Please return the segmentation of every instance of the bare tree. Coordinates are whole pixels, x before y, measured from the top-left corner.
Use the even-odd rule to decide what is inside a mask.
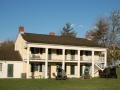
[[[109,27],[109,19],[107,17],[101,16],[97,19],[97,20],[95,24],[94,23],[94,28],[91,29],[88,33],[92,35],[92,40],[98,44],[102,45],[103,47],[107,47],[108,41],[107,43],[108,39]]]
[[[113,64],[115,60],[116,60],[118,56],[117,56],[116,52],[118,52],[118,48],[120,48],[120,10],[116,10],[112,12],[110,16],[110,39],[109,48],[111,59],[111,63]]]
[[[120,10],[115,10],[108,16],[110,17],[102,17],[104,16],[99,17],[97,21],[94,26],[96,27],[92,29],[88,32],[88,33],[92,35],[92,40],[101,45],[104,47],[108,48],[108,53],[107,51],[108,56],[107,59],[109,64],[114,64],[115,60],[117,60],[117,58],[120,58],[120,55],[116,53],[119,53],[120,43]]]
[[[13,51],[15,46],[14,45],[14,41],[7,39],[9,40],[6,40],[0,43],[0,50],[9,51]]]

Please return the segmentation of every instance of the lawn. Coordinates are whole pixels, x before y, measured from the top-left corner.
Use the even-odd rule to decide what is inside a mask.
[[[92,78],[92,80],[82,80],[81,78],[77,79],[79,78],[71,78],[66,80],[62,80],[48,79],[0,79],[0,90],[119,90],[120,88],[120,67],[117,71],[118,77],[117,79],[113,78],[105,79],[107,78]]]

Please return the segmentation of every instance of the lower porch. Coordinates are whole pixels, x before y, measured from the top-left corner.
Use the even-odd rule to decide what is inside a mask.
[[[65,64],[65,69],[64,69],[68,78],[73,78],[71,77],[80,78],[84,73],[84,69],[86,66],[86,64],[89,66],[90,70],[89,74],[90,73],[92,76],[92,63],[80,63],[80,67],[78,69],[78,63],[75,63],[71,62],[73,63],[68,62],[66,63]],[[45,72],[46,74],[45,69],[45,62],[30,62],[29,67],[30,67],[29,70],[29,78],[45,78]],[[58,64],[62,69],[62,62],[49,62],[47,68],[47,78],[55,78],[54,74],[55,75],[57,75],[57,68]],[[99,76],[99,75],[98,71],[94,70],[94,75],[95,77]],[[97,66],[94,65],[95,69],[94,67],[95,70]]]

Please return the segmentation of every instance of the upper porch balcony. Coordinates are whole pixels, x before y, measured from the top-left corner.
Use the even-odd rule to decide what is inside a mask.
[[[68,55],[65,55],[65,62],[78,62],[79,59],[81,63],[82,62],[92,62],[92,56],[80,56],[80,59],[77,58],[77,55],[76,57],[71,55],[72,56]],[[41,62],[45,62],[46,58],[45,55],[35,54],[30,54],[29,57],[29,61],[36,61]],[[63,56],[56,57],[53,55],[49,55],[48,53],[48,62],[62,62],[63,61],[62,57],[63,59]],[[97,63],[104,63],[105,60],[104,57],[96,57],[98,58],[94,58],[94,61]],[[27,61],[27,54],[25,54],[23,58],[24,61]]]
[[[29,53],[29,61],[45,62],[45,61],[47,57],[48,62],[62,62],[63,60],[63,56],[64,56],[65,63],[66,62],[78,62],[79,59],[81,63],[82,62],[90,62],[91,64],[92,60],[92,51],[80,50],[79,57],[78,54],[78,50],[70,50],[66,49],[64,53],[66,55],[63,55],[63,51],[62,49],[48,49],[48,52],[46,56],[46,49],[44,48],[35,48],[31,47]],[[104,62],[105,60],[104,56],[100,56],[99,53],[101,52],[95,51],[93,57],[94,57],[94,61],[100,63]],[[23,56],[23,60],[26,61],[27,59],[27,54],[24,54]]]

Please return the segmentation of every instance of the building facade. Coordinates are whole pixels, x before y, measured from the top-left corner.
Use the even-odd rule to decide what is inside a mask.
[[[55,36],[54,33],[50,33],[49,35],[36,34],[30,33],[24,33],[24,27],[20,27],[19,30],[19,34],[16,40],[15,45],[15,50],[18,51],[19,51],[24,63],[23,64],[23,69],[24,67],[23,73],[26,73],[27,77],[27,78],[40,76],[46,78],[50,77],[51,78],[55,77],[51,74],[56,73],[56,66],[58,65],[60,66],[65,70],[68,77],[80,77],[84,73],[84,69],[86,65],[87,64],[90,68],[90,72],[92,76],[92,77],[97,76],[98,76],[98,70],[103,69],[106,65],[106,52],[107,54],[106,48],[103,48],[91,41],[91,40],[79,38],[63,37],[59,36]]]
[[[90,69],[90,73],[92,77],[95,77],[99,75],[98,71],[104,69],[104,68],[106,65],[107,49],[100,46],[91,41],[90,38],[79,38],[67,37],[57,36],[53,33],[51,33],[48,35],[39,34],[29,33],[25,33],[24,31],[24,27],[19,27],[19,33],[17,38],[15,42],[15,51],[17,51],[19,52],[22,59],[22,69],[21,73],[25,73],[27,78],[54,78],[53,73],[57,74],[57,69],[56,69],[58,65],[64,70],[66,71],[67,78],[68,77],[74,77],[79,78],[83,75],[84,71],[84,68],[88,65]]]

